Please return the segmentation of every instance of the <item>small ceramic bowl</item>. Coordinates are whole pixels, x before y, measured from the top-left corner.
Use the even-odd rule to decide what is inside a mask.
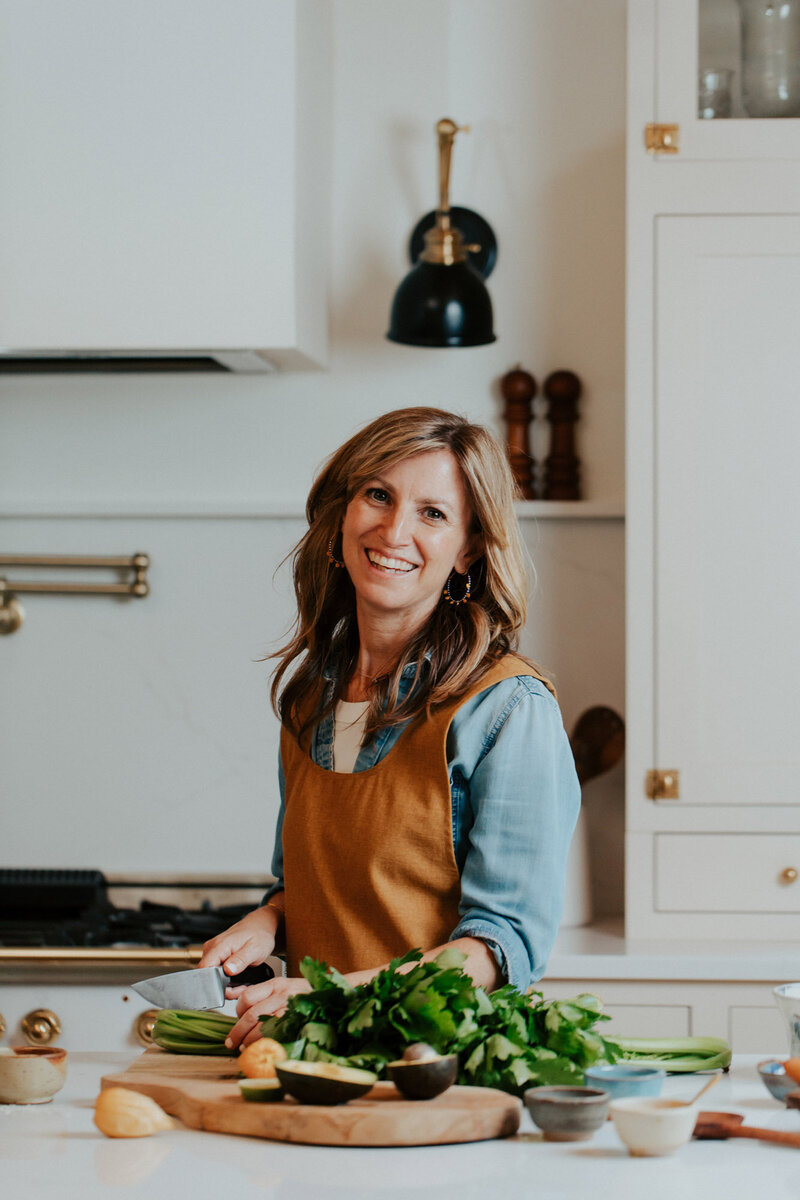
[[[595,1088],[566,1086],[535,1087],[524,1092],[524,1100],[534,1122],[543,1133],[545,1141],[587,1141],[605,1121],[608,1113],[609,1097],[607,1092]]]
[[[48,1102],[64,1085],[66,1072],[66,1050],[56,1047],[17,1047],[13,1048],[0,1048],[0,1103],[30,1104]]]
[[[698,1109],[696,1105],[670,1099],[629,1097],[610,1102],[610,1113],[617,1132],[631,1156],[650,1157],[670,1154],[690,1140],[697,1118]]]
[[[782,1061],[778,1059],[768,1059],[759,1063],[757,1068],[760,1077],[766,1088],[774,1098],[782,1103],[786,1103],[786,1098],[789,1093],[798,1090],[798,1083],[786,1074]]]
[[[585,1083],[589,1086],[606,1090],[614,1100],[629,1097],[655,1097],[660,1096],[666,1073],[663,1069],[624,1062],[611,1064],[599,1064],[585,1069]]]

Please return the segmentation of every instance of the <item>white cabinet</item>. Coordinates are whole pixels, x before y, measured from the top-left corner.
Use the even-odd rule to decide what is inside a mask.
[[[220,358],[261,351],[276,366],[325,363],[328,172],[330,142],[329,5],[305,0],[114,0],[37,0],[0,0],[0,343],[5,353],[78,352],[154,353],[217,352]]]
[[[683,162],[695,160],[738,161],[800,158],[800,119],[767,120],[747,118],[741,99],[741,26],[737,0],[657,0],[653,3],[631,0],[630,51],[631,71],[643,80],[649,77],[650,111],[644,121],[679,125],[679,159]],[[698,76],[701,69],[725,68],[732,71],[732,118],[698,120]]]
[[[797,302],[800,291],[800,120],[699,120],[697,114],[698,0],[631,0],[628,183],[627,438],[628,469],[628,654],[626,850],[626,927],[629,938],[796,938],[800,935],[800,741],[795,730],[800,669],[796,612],[800,575],[796,514],[800,507]],[[644,150],[643,127],[668,118],[680,121],[678,154],[651,156]],[[652,798],[645,787],[649,771],[662,771],[678,782],[676,798]]]
[[[546,998],[564,999],[587,991],[602,998],[604,1013],[611,1019],[601,1025],[601,1032],[611,1037],[648,1038],[718,1037],[727,1040],[735,1054],[755,1053],[764,1057],[787,1053],[786,1029],[771,996],[772,982],[735,982],[662,979],[609,980],[604,978],[549,978],[537,987]]]

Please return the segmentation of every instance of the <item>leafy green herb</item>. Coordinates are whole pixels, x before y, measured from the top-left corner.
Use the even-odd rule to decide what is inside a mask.
[[[366,984],[353,988],[339,973],[307,957],[300,967],[313,991],[290,998],[283,1017],[260,1017],[262,1033],[285,1044],[290,1057],[334,1061],[383,1073],[386,1063],[402,1056],[407,1044],[426,1041],[440,1053],[458,1053],[460,1064],[459,1083],[494,1087],[517,1094],[536,1084],[582,1083],[584,1068],[597,1060],[614,1061],[619,1055],[615,1043],[596,1032],[595,1024],[607,1020],[598,997],[587,994],[564,1000],[544,1001],[539,993],[522,994],[509,985],[487,995],[461,968],[465,955],[448,947],[433,962],[423,962],[419,949],[398,958]]]

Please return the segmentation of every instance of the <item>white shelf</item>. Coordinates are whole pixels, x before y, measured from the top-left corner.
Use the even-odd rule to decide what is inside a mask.
[[[65,508],[55,499],[26,504],[5,504],[2,517],[6,519],[247,519],[271,520],[305,519],[304,501],[239,501],[226,499],[198,501],[155,500],[145,504],[139,498],[128,501],[89,501]],[[517,502],[514,509],[520,519],[550,520],[624,519],[624,501],[550,501],[534,500]]]
[[[624,500],[596,501],[561,501],[527,500],[515,502],[515,511],[520,519],[572,519],[576,520],[593,519],[624,519],[625,513]]]

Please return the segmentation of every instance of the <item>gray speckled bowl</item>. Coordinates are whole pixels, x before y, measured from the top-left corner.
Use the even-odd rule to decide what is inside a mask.
[[[787,1095],[791,1092],[798,1090],[798,1083],[786,1074],[782,1061],[778,1059],[768,1059],[759,1063],[757,1068],[760,1077],[771,1095],[777,1100],[785,1104]]]
[[[607,1118],[610,1097],[608,1092],[599,1089],[566,1085],[534,1088],[526,1091],[523,1098],[534,1122],[543,1131],[545,1141],[577,1141],[588,1140]]]

